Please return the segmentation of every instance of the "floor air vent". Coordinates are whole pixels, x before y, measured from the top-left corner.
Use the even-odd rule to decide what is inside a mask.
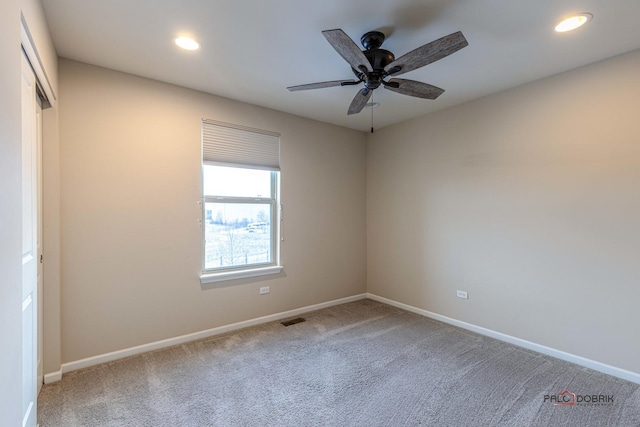
[[[290,326],[298,323],[305,322],[305,319],[301,317],[297,317],[299,318],[296,318],[281,322],[282,325],[285,326]]]

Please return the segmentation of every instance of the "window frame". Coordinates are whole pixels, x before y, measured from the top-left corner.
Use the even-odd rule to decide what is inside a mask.
[[[280,170],[257,168],[250,165],[233,164],[218,162],[202,161],[201,181],[202,185],[201,192],[202,199],[201,204],[201,248],[201,273],[200,280],[202,284],[279,273],[282,269],[280,262],[280,239],[281,207],[279,198],[280,176]],[[269,206],[271,217],[270,248],[272,257],[270,262],[210,268],[206,268],[206,203],[262,204]],[[271,197],[245,197],[208,195],[204,194],[204,172],[205,166],[217,166],[244,169],[261,169],[270,171],[270,181]]]

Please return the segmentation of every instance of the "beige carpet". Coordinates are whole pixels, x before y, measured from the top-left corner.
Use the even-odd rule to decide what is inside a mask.
[[[39,398],[38,418],[41,427],[110,426],[486,426],[640,426],[640,386],[369,300],[363,300],[306,314],[306,322],[286,327],[274,322],[66,374],[62,381],[44,386]],[[566,389],[583,398],[588,395],[612,396],[613,401],[594,404],[582,402],[573,406],[555,406],[544,397],[554,395]]]

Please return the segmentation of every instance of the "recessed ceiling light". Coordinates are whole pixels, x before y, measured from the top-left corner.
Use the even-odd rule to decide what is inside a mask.
[[[376,108],[381,105],[377,102],[370,102],[365,105],[365,108]]]
[[[580,27],[590,21],[594,16],[590,13],[581,13],[569,17],[563,20],[555,26],[555,32],[564,32],[571,31]]]
[[[199,43],[192,38],[188,37],[179,37],[175,39],[176,46],[177,45],[186,50],[196,50],[200,47]]]

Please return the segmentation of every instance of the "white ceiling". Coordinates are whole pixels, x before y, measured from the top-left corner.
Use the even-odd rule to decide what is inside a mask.
[[[347,107],[360,87],[339,87],[297,92],[287,92],[286,86],[354,78],[351,69],[321,34],[321,30],[341,28],[358,44],[362,34],[371,30],[380,30],[389,36],[382,47],[398,56],[436,39],[461,29],[470,45],[452,55],[401,77],[425,82],[444,88],[446,92],[435,101],[409,97],[381,89],[374,91],[374,100],[382,105],[374,111],[376,128],[382,127],[640,48],[640,0],[393,0],[173,0],[42,0],[55,45],[59,56],[166,82],[326,122],[361,130],[369,130],[372,111],[366,109],[358,115],[346,116]],[[561,17],[578,12],[591,12],[595,17],[588,25],[572,33],[556,34],[552,28]],[[201,50],[194,52],[181,51],[172,43],[175,36],[193,35],[201,44]]]

